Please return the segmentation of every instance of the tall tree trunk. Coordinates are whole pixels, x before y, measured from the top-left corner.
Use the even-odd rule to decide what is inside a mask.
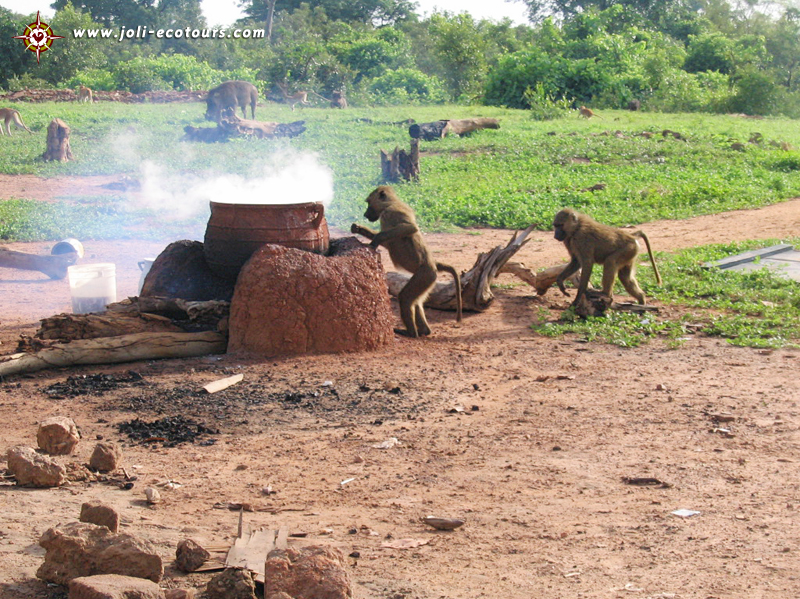
[[[266,27],[267,31],[266,34],[267,42],[271,43],[272,30],[273,26],[274,8],[275,8],[276,0],[267,0],[268,15],[267,16]]]

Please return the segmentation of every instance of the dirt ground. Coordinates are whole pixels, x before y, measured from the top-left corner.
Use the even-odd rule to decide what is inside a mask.
[[[239,517],[228,505],[246,503],[245,525],[306,534],[292,543],[335,545],[345,553],[356,599],[579,598],[781,599],[800,598],[800,406],[800,351],[764,351],[731,347],[722,340],[693,335],[677,350],[657,342],[633,349],[538,336],[529,327],[535,315],[547,310],[554,320],[568,302],[553,290],[541,298],[525,285],[500,286],[490,310],[455,323],[452,313],[429,312],[434,334],[422,341],[397,337],[392,346],[374,353],[262,360],[232,355],[45,371],[0,381],[0,474],[5,466],[5,448],[20,444],[34,445],[39,420],[59,414],[75,419],[84,440],[64,463],[86,464],[97,438],[120,442],[126,471],[138,478],[131,490],[119,489],[119,477],[49,490],[22,489],[0,481],[0,598],[65,598],[64,589],[46,586],[34,576],[44,556],[37,539],[48,527],[77,518],[82,502],[98,498],[119,508],[125,530],[153,541],[168,567],[162,586],[204,588],[210,574],[183,575],[172,567],[177,542],[190,536],[213,546],[232,542]],[[797,236],[800,232],[799,199],[759,210],[642,225],[659,252],[718,241]],[[13,353],[19,333],[33,334],[39,318],[70,310],[68,284],[31,272],[0,269],[0,353]],[[83,240],[89,261],[115,262],[119,298],[137,293],[139,259],[156,256],[166,242]],[[465,270],[478,253],[508,242],[511,231],[484,230],[426,236],[440,258]],[[172,448],[161,442],[139,443],[117,427],[137,418],[147,422],[174,416],[186,417],[214,431]],[[537,233],[516,257],[534,269],[561,263],[565,250],[547,233]],[[43,200],[58,196],[77,182],[0,177],[0,199],[19,195],[16,189],[31,184]],[[244,382],[210,397],[199,390],[206,382],[241,372]],[[465,526],[451,532],[437,532],[420,521],[426,515],[462,518]],[[182,486],[162,492],[163,502],[150,508],[143,500],[145,485],[171,480]],[[10,249],[47,253],[51,243],[13,244]],[[656,478],[664,485],[638,487],[625,480]],[[689,518],[672,514],[680,508],[700,512]],[[385,450],[375,447],[393,437],[399,443]],[[79,183],[93,189],[100,182],[84,177]],[[719,424],[713,414],[727,414],[733,421]],[[410,538],[409,549],[386,546]],[[516,283],[507,274],[498,283]]]

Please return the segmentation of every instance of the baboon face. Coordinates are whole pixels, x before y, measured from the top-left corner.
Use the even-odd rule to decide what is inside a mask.
[[[390,192],[388,192],[385,186],[379,186],[367,198],[368,207],[364,215],[370,222],[374,222],[378,220],[386,207],[390,201]]]
[[[554,235],[555,239],[562,242],[566,239],[572,228],[576,220],[576,216],[574,212],[568,209],[565,209],[556,214],[553,221]]]

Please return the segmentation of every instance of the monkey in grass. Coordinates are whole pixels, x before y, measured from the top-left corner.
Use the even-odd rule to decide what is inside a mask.
[[[587,120],[593,117],[602,118],[601,116],[590,109],[582,105],[579,110],[581,116],[585,117]]]
[[[449,272],[454,277],[457,307],[457,321],[461,321],[462,313],[461,281],[458,271],[452,266],[435,261],[430,251],[424,243],[412,208],[398,198],[391,186],[378,186],[366,199],[368,206],[364,216],[371,222],[380,221],[380,231],[376,232],[354,223],[351,227],[351,232],[370,239],[370,247],[375,248],[381,245],[387,249],[394,265],[407,271],[413,275],[398,295],[401,317],[406,330],[395,329],[396,332],[413,338],[429,335],[431,331],[425,316],[423,304],[434,285],[439,271]]]
[[[572,260],[559,275],[556,282],[563,294],[569,295],[563,282],[580,269],[581,274],[576,297],[572,305],[576,305],[587,290],[592,270],[594,264],[603,264],[602,292],[612,298],[614,281],[617,276],[630,295],[643,305],[647,302],[635,276],[636,258],[639,251],[638,238],[644,239],[658,285],[663,283],[656,265],[649,241],[645,233],[641,231],[629,232],[600,223],[583,214],[568,208],[556,214],[553,224],[555,239],[564,243]]]

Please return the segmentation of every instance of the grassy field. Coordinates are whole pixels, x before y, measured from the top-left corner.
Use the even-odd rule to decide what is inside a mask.
[[[549,123],[534,121],[526,111],[458,106],[336,110],[311,108],[291,112],[287,106],[272,104],[258,108],[258,120],[284,122],[304,120],[308,130],[297,138],[273,140],[238,139],[219,144],[180,142],[185,125],[203,126],[204,104],[133,105],[102,103],[90,106],[54,103],[16,106],[35,135],[15,131],[13,138],[0,137],[0,173],[28,173],[42,176],[124,174],[148,184],[153,205],[132,209],[122,196],[102,198],[70,197],[61,202],[45,203],[22,198],[0,198],[0,240],[53,240],[68,233],[80,239],[140,236],[157,227],[160,233],[206,223],[207,199],[197,214],[175,212],[171,221],[156,215],[167,205],[183,202],[197,190],[228,200],[234,191],[222,176],[235,174],[256,184],[250,191],[269,202],[277,186],[261,179],[270,165],[296,163],[299,156],[310,154],[331,173],[333,201],[326,214],[330,223],[344,228],[362,219],[364,197],[380,182],[379,150],[410,146],[407,126],[391,124],[412,118],[421,123],[445,118],[498,117],[502,128],[421,144],[421,180],[395,185],[400,195],[414,207],[422,225],[427,231],[471,227],[525,228],[532,223],[547,230],[556,211],[569,205],[617,227],[657,219],[677,219],[735,209],[758,207],[800,195],[800,140],[800,128],[794,120],[702,115],[679,115],[602,111],[602,118],[586,121],[575,114]],[[691,316],[676,321],[616,314],[608,318],[576,322],[539,322],[533,326],[546,335],[574,334],[630,347],[657,336],[679,345],[689,327],[743,345],[759,347],[797,346],[800,341],[800,287],[766,272],[721,274],[699,268],[702,262],[754,247],[752,243],[694,249],[673,255],[658,255],[666,285],[656,288],[643,270],[642,282],[649,298],[690,307]],[[46,126],[56,116],[72,127],[71,144],[76,160],[65,164],[41,162]],[[309,201],[302,181],[318,170],[298,168],[300,180],[288,180],[292,201]],[[679,133],[682,139],[660,134],[665,128]],[[755,133],[760,134],[760,143],[749,143]],[[171,184],[173,189],[163,196],[160,191]],[[585,190],[600,183],[603,190]]]
[[[499,117],[501,128],[421,144],[421,181],[397,185],[400,195],[414,206],[421,223],[429,230],[474,226],[521,228],[533,223],[547,229],[556,210],[570,205],[612,225],[633,224],[659,218],[681,218],[739,208],[756,207],[800,195],[800,151],[778,149],[771,142],[800,147],[800,129],[795,121],[691,114],[681,115],[604,111],[600,119],[583,120],[575,114],[552,122],[533,121],[526,111],[456,106],[335,110],[308,108],[292,112],[284,105],[271,104],[257,108],[259,120],[284,122],[305,119],[307,131],[295,139],[264,140],[240,139],[220,144],[180,142],[184,125],[205,126],[202,103],[154,105],[44,103],[16,105],[35,136],[16,130],[13,138],[0,138],[0,173],[32,173],[44,176],[104,174],[125,174],[141,179],[149,163],[165,175],[210,177],[228,173],[254,178],[273,157],[309,151],[332,171],[334,199],[327,216],[333,225],[345,225],[361,215],[363,199],[380,180],[379,150],[410,146],[406,126],[390,124],[412,118],[421,123],[442,118]],[[53,117],[63,118],[72,128],[71,143],[76,160],[67,164],[43,163],[36,158],[43,152],[46,126]],[[664,129],[680,132],[686,141],[660,135]],[[747,143],[755,132],[762,134],[762,144]],[[602,192],[580,191],[604,183]],[[744,144],[743,150],[731,149],[734,143]],[[642,137],[643,132],[656,133],[652,138]]]

